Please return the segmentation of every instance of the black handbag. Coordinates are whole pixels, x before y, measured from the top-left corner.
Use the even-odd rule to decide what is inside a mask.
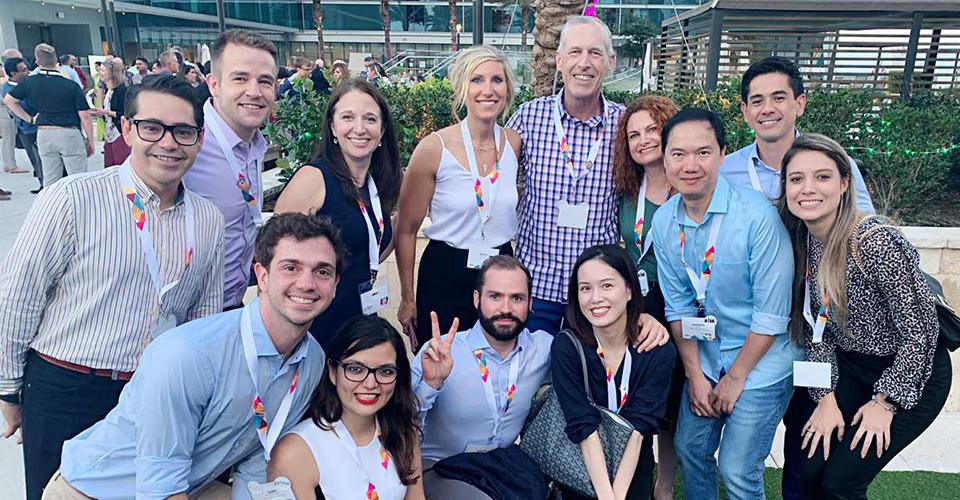
[[[933,297],[940,326],[940,333],[938,339],[938,343],[942,345],[951,352],[956,350],[960,345],[960,318],[955,311],[946,301],[941,283],[933,277],[928,274],[924,273],[924,277]]]
[[[538,391],[533,400],[530,412],[521,434],[520,448],[537,463],[544,474],[561,485],[585,496],[595,497],[596,493],[587,471],[580,446],[570,441],[565,432],[566,420],[552,385],[546,383]],[[585,393],[590,404],[600,412],[601,419],[598,429],[608,472],[612,483],[634,427],[626,419],[593,401],[587,378],[587,366],[581,343],[570,330],[563,330],[557,335],[567,335],[576,347],[580,358]]]

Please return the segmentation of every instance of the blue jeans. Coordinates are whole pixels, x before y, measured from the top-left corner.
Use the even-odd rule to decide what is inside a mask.
[[[681,401],[678,428],[675,438],[675,445],[683,474],[685,499],[719,500],[719,489],[717,477],[718,460],[714,458],[719,447],[719,472],[725,484],[727,497],[733,500],[748,500],[764,499],[764,460],[769,454],[778,424],[783,416],[793,391],[791,376],[766,387],[743,391],[732,413],[719,418],[699,417],[693,414],[690,408],[689,391],[689,381],[685,386]]]
[[[553,335],[557,334],[561,330],[565,323],[564,319],[566,304],[558,302],[548,301],[540,299],[534,297],[532,303],[532,310],[528,319],[527,328],[532,332],[539,330],[543,330]]]

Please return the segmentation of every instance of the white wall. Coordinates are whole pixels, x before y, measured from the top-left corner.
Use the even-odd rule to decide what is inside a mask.
[[[25,40],[18,40],[15,25],[19,23],[32,24],[36,31],[36,24],[42,22],[51,25],[58,54],[63,53],[74,53],[79,56],[85,56],[91,53],[101,53],[100,27],[104,24],[103,15],[94,8],[72,8],[68,5],[56,4],[54,0],[42,5],[39,0],[0,0],[0,50],[13,47],[18,48],[26,54],[30,53],[36,43],[32,36],[24,35]],[[89,1],[77,0],[76,4],[87,5]],[[57,12],[63,13],[63,19],[58,18]]]

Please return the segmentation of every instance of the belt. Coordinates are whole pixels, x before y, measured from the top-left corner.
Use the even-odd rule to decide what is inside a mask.
[[[108,378],[114,380],[129,381],[135,372],[127,372],[105,369],[96,369],[57,359],[39,352],[34,351],[40,358],[49,363],[67,370],[83,374],[92,374],[96,376]]]
[[[79,130],[79,128],[75,126],[67,126],[45,125],[37,125],[38,129],[49,130]]]

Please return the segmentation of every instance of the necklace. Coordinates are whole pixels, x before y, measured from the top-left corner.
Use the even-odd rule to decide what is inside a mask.
[[[474,149],[478,152],[483,152],[487,151],[494,150],[496,146],[496,144],[492,143],[488,145],[482,145],[484,146],[478,145],[474,146]]]

